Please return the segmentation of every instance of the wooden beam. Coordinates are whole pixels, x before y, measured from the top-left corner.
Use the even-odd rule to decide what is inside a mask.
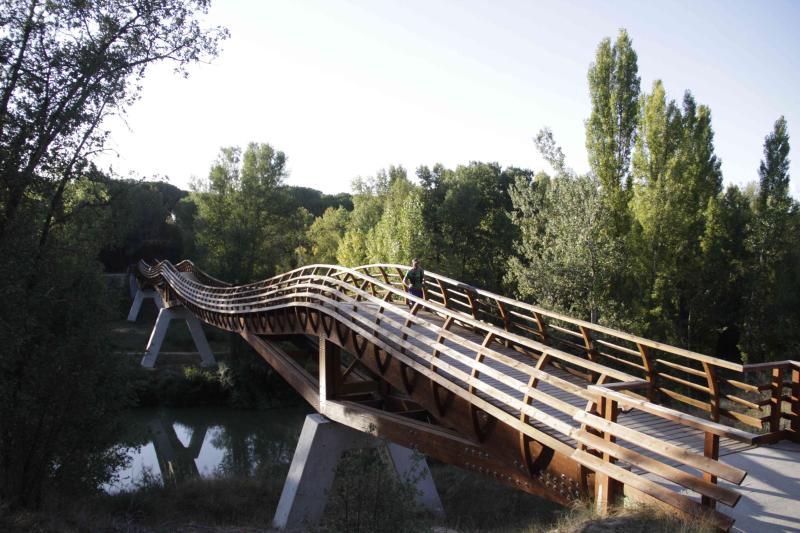
[[[611,454],[620,460],[657,475],[665,480],[676,483],[684,487],[695,491],[704,496],[708,496],[729,506],[734,507],[742,495],[733,490],[710,483],[702,478],[694,475],[615,443],[610,443],[602,438],[585,431],[576,434],[576,439],[582,443],[601,452]]]
[[[738,485],[742,482],[747,475],[746,471],[727,465],[700,455],[685,448],[658,439],[597,416],[581,411],[572,417],[576,420],[630,442],[634,442],[660,455],[698,469],[715,475]]]
[[[752,444],[757,435],[710,421],[685,413],[681,413],[666,407],[629,396],[611,389],[615,384],[601,386],[590,386],[589,389],[603,395],[615,398],[622,406],[631,407],[680,424],[748,444]]]
[[[327,400],[334,399],[341,393],[341,351],[340,347],[332,342],[327,338],[319,338],[319,392],[321,404],[324,404]]]
[[[636,489],[689,515],[697,517],[710,517],[717,527],[725,531],[729,531],[735,521],[729,517],[717,511],[708,511],[691,499],[614,464],[608,463],[597,457],[581,450],[575,450],[572,455],[574,459],[597,473],[600,472],[619,480],[623,483]]]
[[[780,431],[780,424],[782,405],[782,394],[784,369],[779,367],[772,369],[771,394],[769,422],[769,430],[771,433]]]
[[[704,456],[716,461],[719,457],[719,436],[711,433],[705,433],[704,440]],[[702,505],[714,509],[716,506],[716,500],[705,494],[702,497]],[[703,474],[704,480],[711,484],[717,484],[717,476],[707,472]]]
[[[788,438],[794,442],[800,443],[800,363],[791,369],[791,388],[790,413],[791,417]]]

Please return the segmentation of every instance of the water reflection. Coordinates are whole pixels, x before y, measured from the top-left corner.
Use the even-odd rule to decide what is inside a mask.
[[[162,481],[166,484],[176,484],[190,478],[199,476],[196,460],[199,456],[209,427],[205,423],[191,429],[191,438],[188,446],[184,446],[180,440],[175,430],[175,425],[173,421],[164,416],[156,416],[148,423],[150,434],[160,470]]]
[[[160,479],[164,484],[176,484],[198,476],[230,475],[243,476],[269,475],[276,469],[285,470],[291,460],[307,409],[278,409],[266,411],[245,411],[222,408],[185,408],[181,409],[139,409],[127,414],[125,421],[127,433],[122,444],[129,447],[130,464],[119,473],[119,481],[104,488],[110,492],[132,488],[145,477]]]

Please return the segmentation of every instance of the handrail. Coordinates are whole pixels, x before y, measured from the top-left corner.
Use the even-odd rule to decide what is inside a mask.
[[[587,360],[625,369],[649,383],[646,395],[651,402],[656,402],[661,395],[691,408],[708,412],[711,419],[717,421],[722,417],[759,429],[768,423],[768,430],[776,440],[783,435],[780,421],[787,418],[782,407],[785,402],[794,403],[783,394],[783,388],[791,385],[781,384],[777,371],[787,373],[800,367],[800,362],[791,360],[752,364],[740,364],[688,350],[571,317],[478,288],[433,272],[426,272],[428,288],[424,291],[428,298],[460,313],[462,317],[477,319],[482,316],[489,318],[508,331],[516,331],[526,338],[536,337],[542,342],[563,347],[565,351],[582,355]],[[402,273],[407,267],[399,264],[378,263],[357,267],[357,269],[401,286]],[[770,373],[766,381],[758,381],[754,384],[747,383],[746,376],[765,372]],[[789,415],[789,427],[799,415]],[[761,406],[768,406],[766,414]]]
[[[706,355],[617,330],[612,328],[572,317],[500,295],[458,281],[436,273],[426,271],[426,277],[430,277],[472,292],[477,295],[482,296],[511,305],[555,319],[589,329],[596,332],[623,339],[636,344],[640,344],[655,349],[683,356],[697,361],[710,363],[720,367],[742,372],[744,365]],[[388,264],[372,264],[357,268],[366,270],[372,267],[378,268],[382,267],[408,269],[406,265]]]

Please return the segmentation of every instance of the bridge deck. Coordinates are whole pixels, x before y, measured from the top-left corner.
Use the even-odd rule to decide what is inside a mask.
[[[756,444],[797,439],[800,434],[800,361],[784,361],[746,366],[682,349],[529,305],[433,274],[424,299],[409,297],[401,283],[402,265],[368,265],[354,269],[330,265],[309,265],[254,284],[233,287],[214,279],[185,261],[178,264],[139,265],[139,274],[146,286],[158,289],[167,307],[182,305],[208,324],[241,334],[297,388],[319,402],[321,412],[330,414],[363,431],[382,431],[395,438],[410,439],[450,461],[488,473],[518,487],[560,501],[593,490],[599,508],[605,509],[622,491],[635,499],[659,501],[685,514],[707,516],[717,503],[735,506],[741,494],[716,484],[716,478],[740,485],[747,471],[717,461],[718,456],[741,457]],[[440,418],[440,424],[410,429],[407,422],[371,412],[367,401],[350,405],[335,402],[340,379],[354,368],[352,361],[343,375],[338,346],[352,352],[370,372],[365,383],[350,390],[375,389],[384,402],[390,388],[407,391],[415,402]],[[273,354],[256,336],[310,333],[326,340],[320,347],[319,377],[308,375],[308,370]],[[526,442],[550,451],[540,464],[521,468],[508,452],[514,449],[524,463],[531,460]],[[639,468],[697,493],[701,501],[647,479]],[[723,416],[756,428],[770,427],[768,434],[756,435],[718,422]],[[715,524],[726,531],[733,523],[728,515],[711,511]],[[408,368],[430,386],[414,388],[408,380]],[[715,422],[692,414],[698,409],[713,414]],[[490,430],[492,421],[503,425],[502,431]],[[442,403],[441,393],[456,399]],[[692,468],[692,475],[678,469],[684,466]],[[401,303],[412,301],[411,312]],[[658,404],[669,397],[670,406]]]
[[[617,420],[619,424],[645,433],[651,436],[690,449],[702,455],[704,447],[704,432],[642,411],[633,410],[629,412],[621,412]],[[538,382],[538,389],[581,410],[586,408],[586,400],[576,395],[545,382]],[[486,358],[482,362],[508,376],[527,384],[528,375],[491,358]],[[564,369],[549,365],[546,370],[549,374],[567,381],[584,389],[588,384],[585,380]],[[723,456],[738,453],[755,447],[723,437],[720,440],[719,456]],[[516,361],[532,365],[536,363],[536,359],[495,342],[492,348]],[[581,425],[567,414],[551,406],[533,403],[538,409],[577,429]],[[661,456],[655,452],[634,442],[628,442],[626,448],[673,466],[681,466],[678,462]],[[423,328],[416,328],[419,338],[408,338],[411,343],[424,349],[437,338],[436,332]],[[552,435],[572,447],[579,446],[575,439],[560,433],[555,433],[548,425],[531,420],[533,426]],[[479,345],[485,340],[470,330],[456,324],[450,327],[450,331]],[[519,392],[507,385],[488,376],[482,376],[481,380],[512,396],[519,397]],[[513,412],[501,401],[480,391],[474,391],[477,395],[512,415],[518,416],[519,412]],[[472,370],[467,365],[446,354],[439,354],[442,360],[468,374]],[[430,323],[440,327],[444,326],[444,319],[432,313],[422,311],[418,314]],[[468,357],[475,358],[475,353],[462,345],[445,342],[449,347]],[[383,314],[401,323],[404,319],[387,308]],[[469,385],[452,374],[449,379],[465,388]],[[383,328],[400,335],[399,331],[390,324],[383,324]],[[376,306],[365,303],[364,307],[373,316]],[[633,467],[632,472],[639,474],[646,471]],[[631,468],[625,462],[619,462],[621,466]]]

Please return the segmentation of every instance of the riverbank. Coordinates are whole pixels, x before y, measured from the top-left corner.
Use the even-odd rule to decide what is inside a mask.
[[[357,476],[337,477],[323,522],[315,531],[382,532],[416,532],[427,531],[469,533],[476,532],[541,533],[699,533],[712,531],[701,524],[689,524],[650,509],[630,510],[618,509],[613,516],[602,519],[595,517],[587,506],[564,509],[529,495],[498,485],[483,477],[444,465],[433,465],[432,469],[448,517],[438,520],[418,512],[408,503],[407,494],[396,488],[378,492],[375,483],[380,480],[383,488],[387,478],[376,476],[379,469]],[[198,478],[174,487],[144,479],[137,489],[114,495],[101,494],[75,501],[49,500],[41,512],[0,516],[0,530],[12,532],[33,531],[83,532],[94,531],[137,533],[174,532],[273,532],[270,526],[283,483],[283,476],[276,472],[274,476],[253,478],[227,477],[208,479]]]
[[[0,531],[110,531],[114,532],[199,531],[268,531],[288,470],[296,435],[273,436],[240,432],[213,420],[196,421],[187,410],[166,416],[151,408],[199,406],[206,408],[234,407],[263,410],[277,406],[303,406],[302,400],[256,355],[236,337],[207,327],[207,337],[220,364],[215,369],[201,369],[189,332],[179,324],[170,329],[156,370],[144,370],[138,364],[155,318],[154,309],[145,309],[135,325],[122,320],[112,323],[112,354],[129,368],[135,414],[144,418],[152,439],[153,428],[167,428],[188,451],[192,446],[191,439],[213,427],[223,427],[201,442],[201,448],[227,440],[232,444],[224,464],[204,473],[194,452],[163,465],[159,462],[137,472],[132,482],[112,492],[67,498],[51,497],[39,513],[0,514]],[[413,508],[410,488],[397,482],[374,452],[364,451],[349,455],[339,466],[320,531],[397,532],[420,531],[575,532],[620,531],[624,532],[671,533],[706,531],[700,524],[686,524],[652,511],[618,510],[619,516],[599,520],[586,505],[570,509],[496,483],[489,478],[430,460],[431,470],[446,512],[446,519],[436,519]],[[128,436],[131,443],[140,447],[153,446],[142,433]]]

